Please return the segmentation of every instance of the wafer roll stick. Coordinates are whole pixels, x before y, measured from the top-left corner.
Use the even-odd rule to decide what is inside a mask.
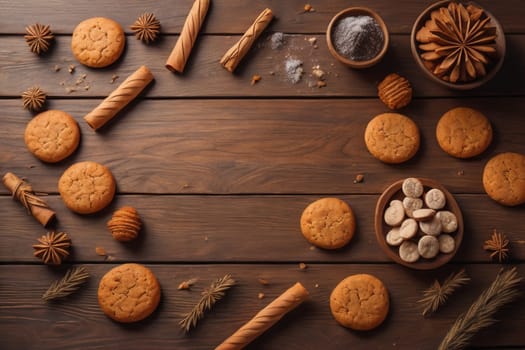
[[[12,194],[13,198],[15,198],[26,208],[27,212],[37,219],[44,227],[55,217],[55,212],[48,206],[46,202],[35,194],[30,184],[19,178],[14,174],[8,171],[3,178],[3,184]]]
[[[210,0],[195,0],[191,9],[187,17],[180,35],[165,65],[167,69],[181,73],[183,72],[186,63],[188,59],[201,27],[204,21],[210,4]]]
[[[110,120],[129,103],[153,80],[153,76],[149,69],[145,66],[141,66],[123,82],[105,99],[93,110],[84,117],[84,119],[92,129],[97,130]]]
[[[254,22],[248,29],[237,43],[230,48],[224,55],[220,61],[224,68],[231,72],[235,70],[237,66],[250,49],[252,45],[272,20],[273,16],[271,9],[267,8],[261,12]]]
[[[287,290],[258,313],[253,318],[240,328],[231,336],[214,349],[217,350],[229,350],[242,349],[277,322],[287,313],[292,310],[304,301],[308,295],[308,291],[303,287],[301,283],[297,283]]]

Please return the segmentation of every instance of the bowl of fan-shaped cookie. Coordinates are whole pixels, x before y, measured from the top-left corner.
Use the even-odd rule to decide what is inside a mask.
[[[419,270],[429,270],[438,268],[451,260],[459,249],[463,238],[464,224],[461,209],[451,193],[441,184],[431,179],[421,178],[408,178],[399,180],[388,186],[380,196],[376,205],[374,222],[376,238],[380,247],[389,258],[397,263],[407,267]]]
[[[498,21],[490,12],[473,2],[464,3],[446,0],[431,4],[417,18],[412,28],[411,37],[411,49],[413,57],[424,74],[435,82],[452,89],[467,90],[476,88],[484,84],[493,78],[502,66],[506,50],[505,39],[502,27]]]

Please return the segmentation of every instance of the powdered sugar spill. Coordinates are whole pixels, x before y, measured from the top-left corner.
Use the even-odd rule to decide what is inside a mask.
[[[302,61],[294,58],[288,58],[285,62],[285,70],[287,75],[287,79],[294,84],[297,84],[301,79],[303,72],[303,66],[302,68],[303,63]]]

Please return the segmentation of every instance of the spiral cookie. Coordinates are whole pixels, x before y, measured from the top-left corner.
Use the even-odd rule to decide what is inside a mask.
[[[159,283],[152,271],[141,264],[128,263],[116,267],[105,274],[100,281],[98,291],[98,302],[103,312],[109,317],[118,322],[129,323],[139,321],[149,316],[158,307],[161,292]]]
[[[387,289],[381,281],[377,277],[367,274],[356,274],[348,277],[341,281],[333,290],[330,297],[330,308],[333,316],[338,323],[345,327],[357,330],[370,330],[379,326],[385,319],[389,310],[389,297]]]
[[[413,120],[403,115],[396,113],[385,113],[377,116],[370,121],[366,128],[364,137],[366,146],[370,153],[376,158],[386,163],[396,164],[405,162],[413,157],[419,149],[420,141],[419,129]]]
[[[74,164],[64,171],[63,175],[59,178],[58,189],[60,194],[64,202],[69,209],[77,213],[84,214],[91,214],[103,209],[111,202],[114,196],[116,187],[114,178],[110,170],[106,167],[100,164],[89,161],[85,161]]]
[[[108,66],[115,62],[121,55],[124,49],[125,43],[125,36],[122,27],[116,22],[110,19],[101,17],[95,17],[85,20],[76,26],[72,36],[71,48],[74,55],[79,62],[87,66],[95,68],[100,68]]]
[[[29,151],[38,158],[43,161],[51,163],[58,162],[66,158],[76,150],[79,144],[80,138],[80,130],[78,124],[72,116],[65,112],[60,110],[49,110],[35,116],[28,124],[25,130],[24,140]]]
[[[301,230],[305,238],[311,243],[321,248],[328,249],[337,249],[346,245],[352,238],[354,234],[356,223],[353,212],[349,205],[343,201],[337,198],[322,198],[308,205],[302,214],[300,221]]]

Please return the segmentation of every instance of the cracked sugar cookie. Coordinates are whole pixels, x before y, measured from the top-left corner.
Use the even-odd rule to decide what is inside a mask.
[[[112,200],[114,196],[116,187],[114,178],[110,170],[105,166],[95,162],[89,161],[85,161],[74,164],[64,171],[59,180],[58,187],[59,192],[66,206],[71,210],[80,214],[90,214],[101,210],[107,206]]]
[[[143,265],[132,263],[126,263],[112,269],[104,275],[100,281],[98,291],[98,301],[102,310],[107,316],[116,321],[126,323],[137,322],[149,316],[157,307],[159,303],[161,292],[159,283],[152,271]]]
[[[345,327],[356,330],[370,330],[377,327],[383,322],[387,315],[389,310],[389,297],[388,292],[382,281],[373,275],[365,274],[357,274],[348,277],[341,281],[333,290],[330,297],[330,307],[332,315],[338,323]]]
[[[74,118],[66,112],[59,110],[48,110],[37,115],[29,122],[25,130],[24,137],[25,144],[30,152],[39,159],[45,162],[54,163],[58,162],[66,158],[76,150],[79,144],[80,138],[80,130],[78,124]]]
[[[115,62],[121,55],[124,49],[125,43],[125,36],[122,27],[116,21],[103,17],[96,17],[85,20],[76,26],[72,36],[71,48],[74,55],[79,62],[87,66],[95,68],[100,68],[108,66]]]
[[[420,135],[418,127],[413,120],[401,114],[395,113],[384,113],[373,118],[368,124],[366,128],[364,137],[366,146],[369,152],[376,158],[386,163],[395,164],[402,163],[409,160],[417,153],[420,143]]]
[[[301,230],[305,238],[314,245],[326,249],[337,249],[346,245],[352,238],[354,234],[356,224],[353,212],[349,205],[343,201],[337,198],[322,198],[308,205],[303,212],[300,221]]]

